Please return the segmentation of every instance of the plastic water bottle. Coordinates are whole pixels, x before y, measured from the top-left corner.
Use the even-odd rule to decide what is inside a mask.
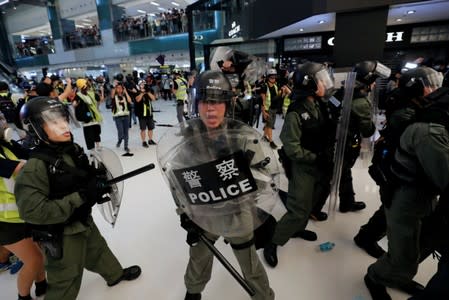
[[[321,252],[325,252],[329,251],[333,249],[335,245],[335,243],[330,242],[326,242],[321,244],[320,243],[319,248]]]

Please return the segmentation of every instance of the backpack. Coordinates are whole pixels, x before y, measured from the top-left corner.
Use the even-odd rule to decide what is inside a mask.
[[[0,111],[2,112],[8,123],[15,123],[17,114],[16,111],[16,106],[12,100],[10,95],[12,94],[9,93],[5,94],[0,94]]]
[[[93,120],[93,115],[90,109],[89,108],[88,104],[84,102],[81,98],[78,98],[78,104],[75,109],[75,115],[77,120],[81,122],[88,123]]]

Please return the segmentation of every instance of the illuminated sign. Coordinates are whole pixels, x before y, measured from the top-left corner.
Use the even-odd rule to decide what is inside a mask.
[[[234,20],[231,25],[231,30],[229,30],[228,35],[231,38],[236,38],[238,33],[240,33],[241,29],[239,24],[238,26],[237,24]]]
[[[402,31],[400,32],[389,32],[387,33],[387,37],[385,42],[389,43],[390,42],[402,42],[403,40],[403,36],[404,32]],[[330,46],[334,46],[334,43],[335,37],[332,37],[327,40],[327,44]]]

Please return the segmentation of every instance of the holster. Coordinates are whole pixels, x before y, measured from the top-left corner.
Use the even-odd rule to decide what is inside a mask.
[[[56,224],[52,225],[31,225],[31,232],[33,241],[37,242],[44,252],[46,256],[50,257],[54,259],[61,259],[63,256],[63,234],[64,228],[63,224]]]

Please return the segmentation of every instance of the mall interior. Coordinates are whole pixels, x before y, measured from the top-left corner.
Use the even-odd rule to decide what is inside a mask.
[[[156,168],[123,181],[120,207],[112,207],[114,222],[105,219],[104,212],[94,206],[92,216],[107,244],[123,266],[139,265],[143,273],[136,279],[110,288],[99,274],[85,270],[76,300],[148,299],[171,300],[185,299],[186,291],[184,275],[189,258],[189,246],[186,242],[186,232],[180,225],[177,206],[158,160],[161,156],[159,142],[182,126],[178,124],[175,95],[164,96],[162,82],[172,76],[173,71],[185,74],[186,79],[211,68],[211,54],[220,46],[243,52],[263,62],[264,72],[275,68],[278,75],[292,73],[299,65],[309,61],[325,64],[334,76],[336,86],[341,86],[356,63],[367,60],[379,61],[390,69],[393,76],[421,66],[426,66],[444,74],[449,71],[449,0],[412,1],[408,0],[337,1],[327,0],[314,1],[224,0],[0,0],[0,80],[8,83],[10,92],[15,102],[47,77],[58,78],[63,86],[69,81],[84,78],[94,85],[115,84],[119,75],[134,77],[135,85],[142,80],[151,85],[156,97],[153,106],[155,126],[152,139],[156,144],[143,147],[138,123],[130,117],[128,150],[117,145],[117,131],[112,112],[107,102],[111,88],[103,88],[97,110],[104,116],[101,125],[101,151],[113,153],[120,173],[126,173],[152,163]],[[382,98],[391,77],[377,80],[376,89],[372,91],[373,117],[377,130],[371,138],[364,138],[360,155],[352,170],[355,197],[366,204],[366,209],[342,213],[338,209],[338,198],[329,199],[323,210],[329,215],[326,221],[309,220],[307,229],[316,232],[318,238],[315,242],[293,237],[277,251],[279,262],[273,269],[264,258],[263,249],[256,250],[277,300],[383,300],[389,298],[373,298],[364,281],[367,268],[377,261],[354,243],[354,237],[380,206],[379,188],[368,173],[374,144],[385,121]],[[251,296],[216,258],[211,278],[198,299],[223,300],[264,299]],[[17,273],[3,267],[0,272],[0,299],[17,299]],[[438,270],[438,259],[431,255],[421,262],[413,280],[425,286]],[[229,243],[221,237],[214,245],[236,270],[241,273],[238,262]],[[279,148],[283,145],[280,138],[285,116],[277,114],[271,140]],[[393,300],[417,299],[442,300],[449,298],[415,298],[399,289],[387,287],[387,291]],[[88,152],[82,128],[76,121],[70,124],[74,140]],[[280,167],[277,189],[288,191],[288,180]],[[258,115],[253,127],[262,138],[264,134],[263,116]],[[387,252],[389,242],[385,235],[378,244]],[[36,297],[33,285],[31,292],[32,299],[45,299],[45,296]],[[327,242],[334,246],[325,250],[320,245]],[[24,138],[18,128],[13,138]],[[273,155],[278,159],[278,152],[273,148]]]

